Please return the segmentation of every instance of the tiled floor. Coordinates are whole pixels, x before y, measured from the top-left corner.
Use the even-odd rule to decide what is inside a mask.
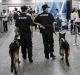
[[[20,57],[21,63],[19,67],[17,65],[18,71],[18,75],[80,75],[80,46],[79,44],[79,46],[73,46],[75,36],[74,35],[70,35],[70,34],[67,30],[66,33],[66,38],[68,41],[70,45],[70,51],[71,49],[69,59],[70,63],[70,67],[68,68],[65,63],[66,62],[61,61],[60,58],[59,52],[58,37],[58,32],[57,35],[54,35],[54,47],[55,51],[54,54],[56,55],[56,59],[54,60],[51,59],[47,60],[44,58],[43,44],[41,34],[38,33],[40,32],[34,32],[33,35],[33,59],[34,61],[31,65],[28,60],[24,61],[23,62],[21,55],[21,51],[20,53]],[[0,39],[0,75],[13,75],[15,74],[11,74],[10,71],[10,64],[9,49],[9,45],[12,40],[13,40],[14,34],[13,26],[11,26],[9,31],[8,33],[4,33],[4,37],[3,35]],[[80,36],[78,34],[78,43],[80,44]],[[0,35],[1,37],[1,33]]]

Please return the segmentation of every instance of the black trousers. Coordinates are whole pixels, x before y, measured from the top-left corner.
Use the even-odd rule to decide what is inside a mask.
[[[7,32],[8,30],[7,21],[3,21],[4,32]]]
[[[31,33],[23,33],[25,34],[20,34],[21,44],[21,49],[23,57],[26,57],[26,52],[27,54],[26,50],[27,52],[28,50],[28,58],[32,58],[32,44]]]
[[[78,26],[77,27],[79,33],[80,31],[80,22],[76,22],[76,23]]]
[[[53,32],[46,32],[48,33],[43,32],[42,35],[44,47],[44,54],[46,55],[50,55],[48,54],[54,52],[54,41],[53,36]]]
[[[74,33],[76,28],[76,27],[77,26],[73,25],[73,20],[71,20],[71,33],[74,28]]]

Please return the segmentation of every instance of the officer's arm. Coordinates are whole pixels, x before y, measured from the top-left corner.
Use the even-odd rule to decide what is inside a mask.
[[[56,36],[57,35],[55,31],[55,22],[53,22],[53,34],[54,32]]]
[[[16,27],[15,30],[15,32],[18,32],[19,31],[19,27]]]
[[[15,25],[16,29],[15,27],[15,32],[18,32],[19,30],[19,20],[17,18]]]
[[[57,35],[55,31],[55,23],[53,23],[53,34],[54,32],[56,36]]]
[[[56,35],[55,29],[55,25],[54,20],[55,22],[54,16],[51,14],[49,14],[52,22],[53,22],[53,31],[55,34]]]
[[[39,15],[35,17],[34,22],[34,23],[44,29],[45,29],[40,23],[40,15]]]
[[[30,27],[30,31],[33,32],[33,21],[31,17],[32,16],[28,16],[29,22],[28,20]]]
[[[30,29],[32,33],[33,31],[33,26],[30,26]]]
[[[46,28],[39,23],[35,22],[34,22],[36,25],[41,26],[39,27],[44,29]]]

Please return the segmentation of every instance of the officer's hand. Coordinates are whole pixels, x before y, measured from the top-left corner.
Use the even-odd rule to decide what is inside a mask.
[[[40,24],[40,28],[45,29],[45,27],[41,25]]]
[[[57,35],[56,32],[55,33],[54,31],[55,35]]]
[[[17,31],[15,28],[14,32],[16,33]]]
[[[54,24],[57,24],[57,22],[54,22]]]
[[[14,32],[18,32],[19,30],[19,28],[17,26],[15,30],[14,31]]]
[[[45,27],[40,24],[39,23],[40,28],[45,29]]]

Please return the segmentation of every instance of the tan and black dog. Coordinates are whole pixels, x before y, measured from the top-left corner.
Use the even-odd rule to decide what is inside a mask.
[[[16,37],[13,42],[9,45],[9,54],[11,58],[11,73],[14,71],[15,74],[17,74],[16,65],[17,62],[19,64],[20,63],[19,58],[19,51],[20,43],[20,39],[17,39],[16,35],[15,37]]]
[[[59,43],[60,51],[59,52],[62,57],[62,61],[64,58],[64,54],[65,56],[66,63],[69,67],[70,65],[68,60],[70,49],[69,43],[66,41],[65,36],[66,33],[60,33],[59,31]]]

